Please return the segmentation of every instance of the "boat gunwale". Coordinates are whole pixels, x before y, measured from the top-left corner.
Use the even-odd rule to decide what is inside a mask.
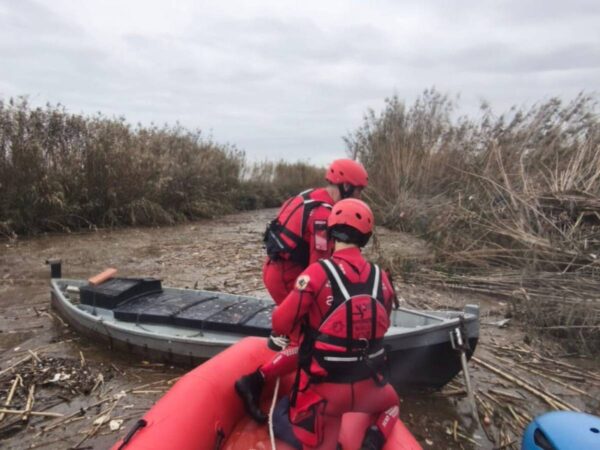
[[[76,286],[86,282],[81,280],[61,278],[51,279],[52,289],[61,302],[65,306],[74,314],[78,316],[83,320],[88,320],[101,324],[106,328],[112,328],[123,333],[130,333],[142,338],[148,338],[173,341],[187,344],[192,343],[217,346],[230,345],[239,337],[240,339],[248,335],[228,332],[210,331],[206,332],[230,336],[234,339],[232,343],[212,340],[202,339],[203,336],[179,336],[162,333],[140,327],[136,328],[130,325],[138,325],[137,323],[122,321],[115,318],[108,320],[102,316],[95,315],[83,309],[79,308],[68,299],[59,286],[58,281],[67,285],[72,282]],[[396,311],[433,319],[439,322],[413,327],[389,327],[400,329],[395,333],[386,334],[385,340],[391,343],[401,338],[407,338],[429,333],[433,330],[440,332],[460,326],[461,316],[467,328],[477,327],[473,336],[467,332],[469,339],[479,338],[478,315],[464,311],[448,311],[459,315],[455,317],[441,318],[420,310],[413,310],[402,307]],[[144,323],[144,325],[168,327],[169,328],[203,332],[194,328],[167,325],[163,324],[152,324]],[[167,287],[163,289],[178,291],[190,291],[190,289]],[[220,293],[218,291],[191,290],[195,292],[212,293]],[[236,294],[221,293],[227,295],[236,296]],[[111,311],[106,308],[97,308],[104,310]],[[255,298],[250,296],[239,296],[244,297]],[[129,326],[122,325],[127,323]],[[442,313],[445,311],[437,311]]]
[[[226,342],[214,340],[200,339],[204,336],[192,337],[188,337],[164,334],[139,327],[125,326],[122,324],[134,325],[138,325],[132,322],[119,321],[118,319],[108,320],[105,317],[92,314],[74,305],[63,293],[55,282],[55,280],[66,280],[64,279],[53,279],[52,282],[53,291],[56,295],[62,306],[67,308],[77,319],[80,324],[85,325],[82,321],[88,321],[100,324],[104,327],[107,336],[112,337],[108,329],[113,329],[121,333],[134,335],[140,338],[181,343],[184,344],[197,344],[207,346],[218,347],[229,346],[238,341],[237,337],[242,338],[247,336],[241,334],[227,333],[233,338],[233,342]],[[182,329],[187,329],[191,331],[199,331],[192,328],[179,327]],[[154,324],[143,324],[152,326]],[[106,308],[97,308],[101,310]]]

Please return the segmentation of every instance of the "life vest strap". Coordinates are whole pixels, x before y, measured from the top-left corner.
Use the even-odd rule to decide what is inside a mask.
[[[352,356],[338,356],[330,355],[326,356],[315,354],[315,359],[320,366],[326,371],[326,375],[316,375],[310,372],[310,367],[307,372],[310,376],[311,382],[318,383],[324,382],[341,383],[351,383],[365,380],[371,378],[379,385],[384,385],[387,381],[387,359],[385,355],[385,349],[382,348],[377,351],[367,355],[363,354],[355,354]]]
[[[367,358],[372,359],[376,358],[383,355],[386,349],[382,348],[377,351],[373,353],[367,355],[353,356],[323,356],[323,360],[331,362],[355,362],[360,361]]]
[[[366,351],[380,348],[383,344],[383,338],[379,338],[367,340],[363,339],[353,339],[349,340],[345,337],[339,337],[321,333],[317,330],[310,328],[307,331],[315,341],[342,347],[346,349],[346,352],[350,352],[353,350],[360,350],[364,353]],[[337,353],[343,353],[343,351]]]

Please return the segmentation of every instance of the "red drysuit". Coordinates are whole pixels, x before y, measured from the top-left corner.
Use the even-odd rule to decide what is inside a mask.
[[[379,383],[371,377],[355,381],[332,381],[325,376],[320,380],[314,377],[314,373],[329,374],[313,358],[310,364],[311,376],[302,370],[295,404],[290,407],[290,419],[294,428],[294,432],[305,448],[335,449],[342,414],[352,411],[370,413],[377,416],[377,425],[386,438],[393,428],[398,416],[398,398],[391,385]],[[274,311],[272,319],[273,331],[277,334],[291,335],[296,334],[305,322],[310,329],[318,330],[328,313],[334,297],[332,287],[326,272],[320,262],[311,265],[298,277],[294,289]],[[372,287],[367,286],[371,271],[375,268],[364,259],[358,247],[352,247],[335,252],[331,260],[349,284],[349,290],[355,285],[364,285],[362,294],[370,294]],[[379,294],[389,317],[395,294],[387,275],[382,271]],[[389,319],[382,326],[389,327]],[[383,322],[378,321],[379,328]]]
[[[281,303],[293,288],[297,276],[310,264],[320,259],[330,257],[333,247],[327,236],[327,220],[331,211],[331,206],[334,202],[325,188],[319,188],[306,192],[306,198],[315,202],[309,208],[309,213],[305,221],[302,239],[304,242],[302,251],[308,254],[293,259],[288,252],[283,252],[276,258],[267,257],[263,266],[263,281],[270,295],[277,304]],[[299,195],[285,202],[277,216],[277,220],[290,230],[300,230],[303,219],[304,207],[298,201]],[[279,237],[287,244],[294,246],[293,241],[284,235]]]

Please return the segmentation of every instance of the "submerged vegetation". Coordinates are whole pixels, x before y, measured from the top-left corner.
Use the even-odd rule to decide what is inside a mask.
[[[434,254],[425,261],[407,261],[400,258],[392,263],[403,269],[405,278],[422,283],[433,283],[508,297],[533,327],[580,344],[585,350],[600,351],[600,166],[600,126],[594,97],[581,95],[566,105],[555,98],[525,110],[513,108],[507,115],[494,116],[490,108],[483,104],[481,119],[453,118],[453,102],[436,91],[427,91],[409,108],[396,98],[388,99],[384,110],[379,114],[371,112],[365,117],[363,125],[346,139],[351,154],[362,160],[373,177],[369,200],[385,225],[417,233],[431,242]]]
[[[184,220],[211,217],[236,210],[277,205],[287,196],[309,186],[322,176],[321,170],[304,163],[268,163],[249,165],[243,153],[232,146],[219,144],[197,131],[189,131],[180,126],[131,127],[123,118],[108,118],[101,115],[90,117],[68,113],[64,107],[49,105],[45,108],[31,108],[25,99],[0,102],[0,236],[12,236],[50,231],[69,231],[84,228],[130,225],[153,225],[172,224]]]

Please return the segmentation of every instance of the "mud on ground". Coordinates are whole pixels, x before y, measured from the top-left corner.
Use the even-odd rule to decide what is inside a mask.
[[[274,209],[230,215],[224,218],[161,228],[135,228],[48,236],[0,243],[0,403],[12,397],[3,418],[0,410],[0,447],[10,449],[49,448],[108,448],[184,373],[184,369],[112,352],[102,344],[79,337],[49,307],[49,271],[44,262],[47,258],[60,257],[63,261],[63,277],[86,278],[108,267],[117,267],[121,275],[159,277],[165,285],[205,289],[265,296],[260,273],[263,256],[261,234]],[[472,420],[461,376],[439,392],[411,394],[402,398],[401,417],[426,449],[520,448],[520,434],[525,423],[538,413],[557,408],[571,408],[600,415],[600,362],[576,355],[567,355],[550,342],[540,340],[523,328],[515,318],[500,328],[510,305],[497,299],[398,283],[397,291],[405,305],[421,308],[462,308],[467,302],[481,305],[481,338],[474,358],[469,365],[483,429]],[[379,229],[379,246],[368,250],[372,257],[377,251],[424,255],[428,250],[424,243],[408,235]]]

